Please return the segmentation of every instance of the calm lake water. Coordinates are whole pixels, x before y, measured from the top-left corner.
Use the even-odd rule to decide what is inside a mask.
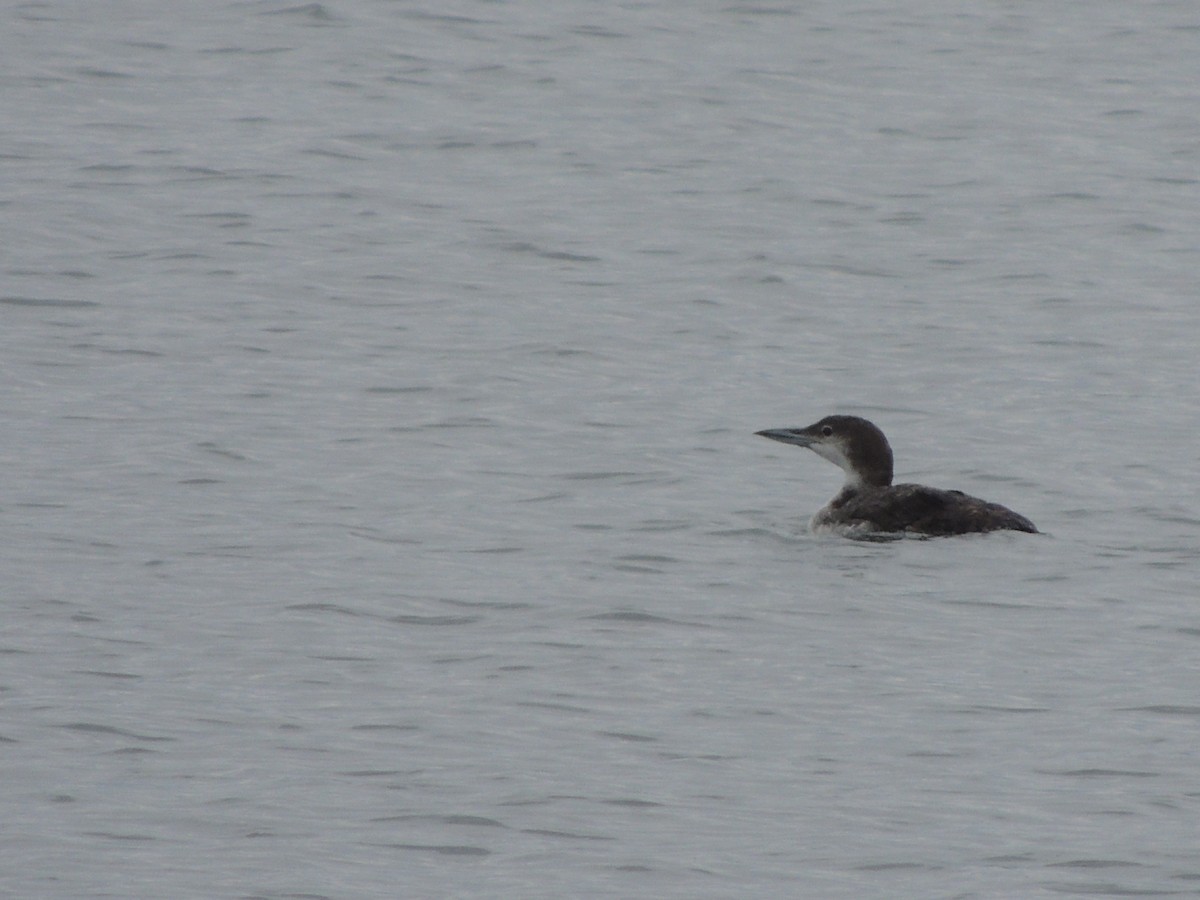
[[[275,2],[199,4],[14,4],[0,15],[0,120],[2,553],[0,895],[47,898],[1019,897],[1200,896],[1200,544],[1197,357],[1200,340],[1200,10],[1192,3],[905,3]],[[872,417],[892,438],[899,478],[974,492],[1030,516],[1044,532],[873,544],[806,534],[806,520],[840,485],[840,472],[813,454],[753,437],[761,428],[805,425],[835,410]]]

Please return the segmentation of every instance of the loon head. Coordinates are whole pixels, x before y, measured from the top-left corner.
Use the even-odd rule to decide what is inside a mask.
[[[755,433],[780,442],[806,447],[845,470],[847,486],[870,486],[885,487],[891,485],[893,474],[893,455],[889,444],[882,431],[870,421],[859,417],[843,415],[830,415],[809,426],[802,428],[769,429]]]

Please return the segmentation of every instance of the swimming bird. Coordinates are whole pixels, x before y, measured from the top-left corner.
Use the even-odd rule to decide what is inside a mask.
[[[893,484],[893,454],[885,435],[875,424],[858,416],[832,415],[804,428],[769,429],[755,433],[770,439],[807,448],[844,469],[846,481],[837,495],[811,518],[810,529],[816,532],[832,532],[859,539],[906,535],[945,536],[1004,530],[1038,533],[1032,521],[1003,506],[953,490],[944,490],[917,484]]]

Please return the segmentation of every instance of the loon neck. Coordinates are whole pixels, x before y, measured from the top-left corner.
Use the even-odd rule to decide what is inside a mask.
[[[887,488],[893,483],[891,452],[886,457],[880,456],[856,459],[851,457],[843,468],[845,475],[844,490],[855,490]]]
[[[887,439],[879,428],[867,420],[853,417],[839,417],[836,421],[844,436],[830,448],[834,452],[827,454],[822,452],[826,447],[814,448],[820,454],[832,459],[844,470],[847,486],[886,488],[893,483],[893,454]]]
[[[863,480],[850,477],[847,477],[836,495],[836,499],[847,499],[881,490],[886,490],[887,486],[869,484]]]

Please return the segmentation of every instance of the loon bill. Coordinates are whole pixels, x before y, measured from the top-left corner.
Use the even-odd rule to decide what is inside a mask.
[[[845,470],[846,480],[838,494],[812,518],[810,529],[820,532],[832,531],[852,537],[883,533],[905,533],[940,536],[1007,530],[1038,533],[1032,521],[1003,506],[976,498],[959,491],[938,489],[916,484],[893,484],[893,453],[883,432],[870,421],[856,416],[832,415],[804,428],[769,429],[755,433],[780,442],[806,447]]]

